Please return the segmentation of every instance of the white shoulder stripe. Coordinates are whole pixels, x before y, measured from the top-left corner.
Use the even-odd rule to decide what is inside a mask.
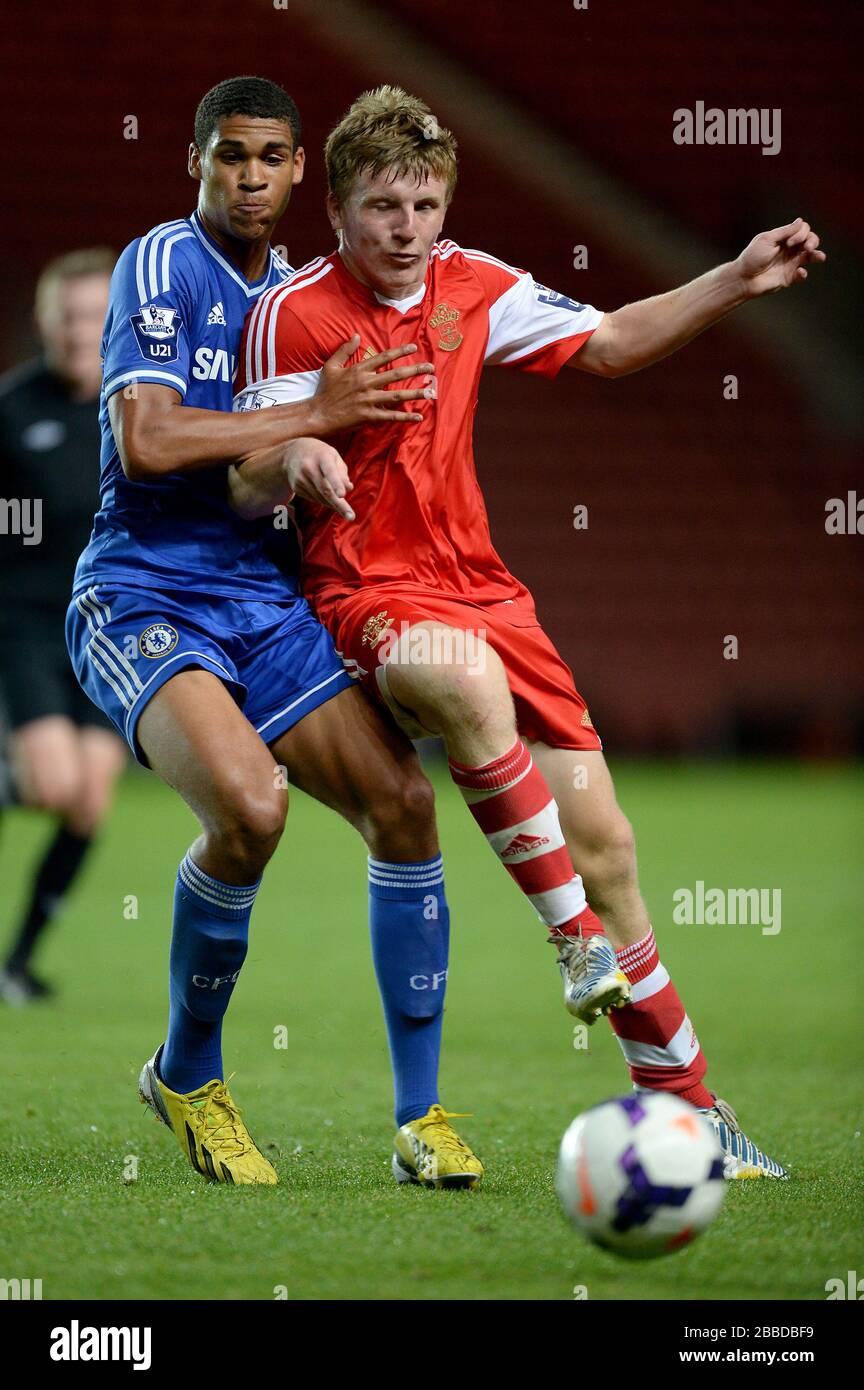
[[[305,276],[319,269],[324,263],[326,258],[320,256],[314,258],[303,266],[290,271],[289,279],[293,280],[302,276]]]
[[[463,249],[463,253],[465,257],[472,260],[476,260],[496,266],[518,277],[523,277],[527,272],[512,266],[487,253],[472,249]]]
[[[268,368],[269,375],[275,375],[277,371],[275,339],[279,308],[287,297],[324,278],[334,269],[332,262],[324,261],[318,270],[304,279],[293,277],[283,286],[274,302],[270,313],[267,340]]]
[[[282,287],[278,286],[267,290],[261,295],[249,318],[246,337],[245,379],[247,383],[251,382],[255,379],[252,370],[252,357],[253,345],[257,337],[257,326],[262,314],[266,314],[266,306],[275,290]]]
[[[461,250],[461,248],[455,245],[440,251],[437,254],[437,258],[443,260],[441,261],[448,259]]]
[[[263,373],[263,365],[260,359],[263,345],[259,329],[275,296],[281,293],[294,278],[323,263],[323,258],[318,257],[306,267],[294,271],[277,284],[264,290],[249,318],[246,340],[246,361],[245,368],[247,384],[256,381]],[[253,350],[256,355],[257,366],[253,371]]]
[[[435,258],[446,259],[462,249],[458,244],[449,239],[446,239],[441,242],[433,245],[430,256]]]
[[[249,320],[246,343],[245,378],[248,385],[257,382],[264,374],[262,357],[263,347],[263,339],[260,329],[269,307],[276,295],[280,294],[300,276],[304,276],[320,267],[324,262],[324,257],[317,257],[305,266],[291,273],[277,285],[269,287],[261,294]],[[255,356],[253,367],[253,352]]]
[[[247,337],[246,362],[246,381],[249,386],[264,377],[276,376],[275,334],[279,308],[288,296],[323,278],[333,270],[333,263],[319,258],[262,297],[253,319]],[[265,323],[269,325],[265,336]]]
[[[170,228],[166,228],[152,239],[149,255],[149,297],[153,298],[165,291],[166,287],[164,280],[167,273],[170,256],[170,248],[174,241],[188,235],[192,235],[188,228],[173,234]],[[162,253],[161,274],[158,265],[158,260],[160,249]]]
[[[295,272],[295,268],[290,265],[284,258],[271,247],[270,249],[271,255],[271,265],[285,277],[289,276]]]
[[[189,224],[185,220],[177,219],[160,225],[140,239],[136,255],[136,283],[140,304],[145,304],[160,291],[152,287],[155,282],[155,269],[159,243],[171,232],[190,232]]]
[[[301,276],[306,277],[324,264],[324,257],[318,257],[307,265],[297,270],[291,271],[287,278],[276,284],[268,287],[264,290],[259,301],[259,306],[271,301],[274,296],[280,293],[287,287],[294,284]]]
[[[161,263],[161,284],[155,293],[168,293],[170,289],[170,276],[169,272],[171,248],[178,241],[184,239],[194,239],[193,233],[189,230],[182,232],[178,232],[167,239],[164,244]]]

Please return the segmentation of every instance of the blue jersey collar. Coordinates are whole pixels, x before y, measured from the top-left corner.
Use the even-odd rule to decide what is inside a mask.
[[[196,210],[189,219],[189,224],[204,248],[221,267],[243,290],[248,297],[258,294],[268,284],[275,265],[281,269],[282,263],[270,247],[269,257],[266,271],[263,276],[254,282],[249,282],[228,258],[224,251],[206,231]]]

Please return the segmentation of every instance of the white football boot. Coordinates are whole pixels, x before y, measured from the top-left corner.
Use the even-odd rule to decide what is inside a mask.
[[[734,1111],[728,1103],[715,1096],[713,1106],[709,1108],[699,1108],[699,1112],[709,1121],[718,1137],[724,1156],[724,1178],[728,1180],[752,1179],[765,1177],[786,1180],[790,1175],[784,1168],[758,1148],[742,1131]]]
[[[554,932],[548,940],[558,947],[558,962],[564,986],[564,1003],[568,1011],[587,1025],[593,1024],[599,1017],[631,1002],[631,985],[620,968],[613,947],[604,934],[594,934],[584,939],[580,928],[579,936],[569,936]]]

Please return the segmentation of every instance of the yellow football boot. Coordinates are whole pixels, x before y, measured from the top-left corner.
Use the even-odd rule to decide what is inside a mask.
[[[278,1183],[276,1171],[255,1145],[227,1088],[227,1083],[216,1079],[188,1094],[175,1093],[159,1078],[156,1067],[161,1048],[143,1067],[139,1080],[139,1099],[151,1109],[158,1120],[172,1130],[185,1156],[195,1170],[207,1179],[228,1184]]]
[[[447,1112],[438,1104],[433,1104],[424,1116],[403,1125],[395,1134],[392,1170],[398,1183],[408,1182],[428,1187],[451,1188],[473,1188],[480,1183],[484,1170],[480,1161],[449,1124],[450,1118],[463,1117],[462,1112]]]

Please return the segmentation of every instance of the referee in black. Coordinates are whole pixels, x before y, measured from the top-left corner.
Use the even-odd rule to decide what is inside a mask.
[[[125,746],[100,712],[84,695],[71,669],[64,638],[64,624],[75,565],[90,536],[98,499],[100,436],[97,407],[101,380],[100,347],[114,257],[108,249],[76,250],[49,263],[37,284],[35,312],[43,354],[0,378],[0,698],[9,732],[8,752],[15,798],[21,803],[50,812],[57,819],[54,832],[34,876],[23,916],[0,960],[0,1001],[23,1005],[53,992],[30,968],[37,942],[67,893],[110,806],[116,781],[126,762]]]

